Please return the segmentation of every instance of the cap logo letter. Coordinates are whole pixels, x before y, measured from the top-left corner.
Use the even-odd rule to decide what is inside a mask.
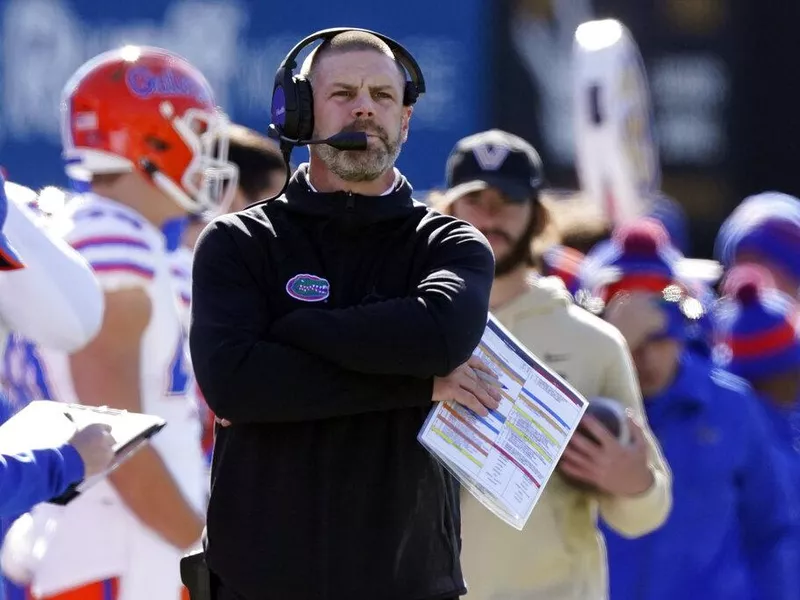
[[[487,171],[495,171],[501,167],[509,153],[509,149],[505,146],[483,145],[473,149],[473,153],[482,170]]]

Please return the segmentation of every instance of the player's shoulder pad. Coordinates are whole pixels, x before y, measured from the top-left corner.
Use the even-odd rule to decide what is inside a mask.
[[[165,251],[163,234],[136,212],[124,206],[108,201],[95,200],[89,195],[72,199],[54,222],[54,232],[59,235],[78,252],[89,264],[105,289],[112,290],[124,287],[146,285],[153,281],[160,264],[160,254]]]
[[[131,209],[115,203],[95,200],[90,196],[83,195],[72,199],[67,204],[60,216],[71,223],[71,229],[77,232],[91,232],[100,231],[110,233],[124,233],[135,237],[144,238],[152,237],[153,233],[157,231],[154,226],[148,223],[146,219]]]

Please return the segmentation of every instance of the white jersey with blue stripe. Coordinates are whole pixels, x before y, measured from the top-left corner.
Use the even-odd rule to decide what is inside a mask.
[[[186,499],[201,513],[205,507],[205,467],[200,442],[200,421],[197,408],[189,393],[193,381],[186,369],[185,336],[181,312],[173,281],[171,253],[167,252],[162,232],[129,207],[93,194],[86,194],[73,199],[52,219],[51,228],[87,260],[105,292],[136,288],[145,289],[151,301],[151,320],[143,335],[140,359],[141,411],[165,418],[168,425],[152,442]],[[146,597],[150,600],[176,600],[180,585],[178,565],[181,553],[143,526],[128,509],[110,484],[104,481],[68,505],[34,580],[33,593],[47,595],[113,576],[124,577],[121,600]],[[11,389],[14,402],[25,401],[21,396],[36,393],[57,401],[79,402],[73,386],[67,354],[36,347],[17,337],[5,357],[6,373],[13,378]]]
[[[186,330],[188,330],[190,312],[192,279],[191,275],[193,259],[193,251],[189,248],[185,246],[179,246],[172,254],[171,262],[172,262],[171,272],[179,303],[182,321]]]
[[[171,271],[186,336],[185,345],[186,376],[191,379],[191,385],[189,393],[193,398],[199,410],[203,424],[202,446],[208,473],[206,484],[210,483],[210,473],[213,445],[213,418],[199,388],[196,384],[191,366],[190,350],[188,340],[188,334],[190,319],[191,296],[192,288],[192,267],[194,254],[192,249],[186,246],[179,246],[172,254],[172,266]]]

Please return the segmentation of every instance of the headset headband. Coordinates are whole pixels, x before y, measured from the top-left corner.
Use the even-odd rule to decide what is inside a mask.
[[[342,33],[351,32],[360,32],[373,35],[387,44],[398,62],[402,65],[415,89],[416,93],[410,104],[416,102],[416,96],[426,93],[426,85],[421,69],[412,55],[398,42],[393,39],[374,31],[361,28],[337,27],[318,31],[308,36],[296,44],[288,53],[280,65],[279,69],[289,70],[293,71],[297,66],[296,60],[301,51],[318,40],[329,40]]]

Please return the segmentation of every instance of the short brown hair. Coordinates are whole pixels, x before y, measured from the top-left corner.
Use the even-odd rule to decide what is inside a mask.
[[[238,185],[244,195],[250,203],[259,201],[261,191],[270,186],[273,178],[278,171],[283,177],[286,169],[286,164],[275,142],[251,129],[237,124],[231,124],[228,129],[229,142],[228,159],[238,167],[239,173]]]
[[[336,54],[355,51],[371,50],[385,55],[393,59],[403,79],[406,80],[406,73],[402,64],[398,61],[389,45],[378,37],[370,33],[359,31],[348,31],[339,34],[323,42],[308,55],[301,68],[301,73],[310,79],[314,69],[323,55]]]

